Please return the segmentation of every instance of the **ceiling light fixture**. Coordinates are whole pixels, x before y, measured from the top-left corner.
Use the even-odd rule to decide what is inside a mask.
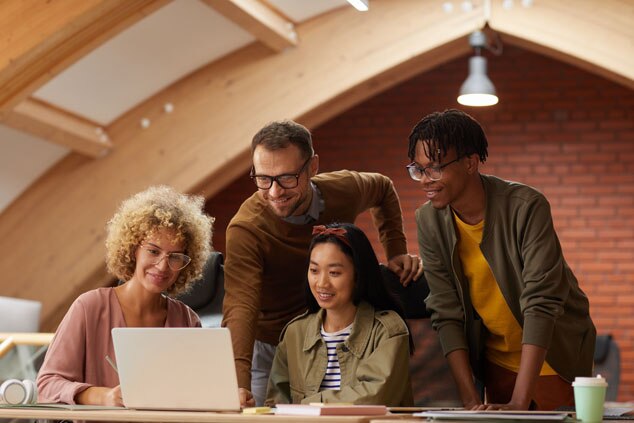
[[[487,75],[487,59],[481,55],[481,48],[486,47],[487,41],[486,36],[483,31],[478,30],[469,35],[469,45],[475,49],[475,55],[469,59],[469,75],[462,85],[457,100],[462,105],[478,107],[496,105],[499,100],[497,96],[495,87]]]
[[[369,0],[347,0],[353,7],[359,11],[368,11],[369,9]]]

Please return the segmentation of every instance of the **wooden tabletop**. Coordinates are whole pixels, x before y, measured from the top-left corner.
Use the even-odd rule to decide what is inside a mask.
[[[165,411],[131,410],[124,409],[118,410],[77,410],[38,408],[0,408],[0,419],[30,419],[63,420],[106,421],[129,422],[163,422],[167,423],[186,422],[215,423],[256,422],[273,423],[280,422],[285,423],[299,421],[305,422],[354,423],[367,423],[371,421],[388,420],[400,420],[406,417],[413,418],[410,416],[395,415],[377,416],[298,416],[265,414],[267,415],[252,415],[235,412],[208,412],[186,411]]]

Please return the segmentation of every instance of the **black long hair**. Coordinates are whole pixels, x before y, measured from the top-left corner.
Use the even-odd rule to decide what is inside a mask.
[[[400,303],[389,291],[386,287],[378,261],[370,242],[363,231],[353,224],[345,223],[334,223],[325,226],[329,228],[340,228],[345,230],[345,234],[340,235],[328,234],[318,234],[313,237],[309,249],[309,261],[314,247],[319,244],[326,243],[332,243],[338,246],[342,252],[352,260],[354,271],[354,285],[352,298],[354,305],[358,305],[362,300],[373,306],[375,310],[392,310],[400,316],[408,327],[410,354],[414,351],[413,339],[405,318],[403,308]],[[321,309],[311,291],[307,275],[305,284],[307,305],[310,313],[315,313]],[[347,243],[342,240],[340,236],[346,239]]]

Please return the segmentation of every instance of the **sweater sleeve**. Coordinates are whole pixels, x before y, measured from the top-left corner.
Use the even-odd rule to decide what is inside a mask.
[[[359,193],[358,198],[360,202],[359,206],[361,210],[371,209],[371,213],[374,224],[379,233],[379,238],[385,251],[388,260],[396,256],[407,253],[407,244],[403,226],[402,213],[400,205],[399,198],[392,182],[388,177],[378,173],[369,173],[365,172],[361,173],[354,172],[356,185]]]
[[[270,374],[265,405],[273,408],[276,404],[290,404],[292,401],[290,390],[290,384],[286,344],[283,338],[277,346]]]
[[[237,225],[230,225],[226,234],[226,248],[227,258],[224,268],[225,294],[223,304],[223,319],[222,326],[230,328],[239,387],[251,390],[251,365],[256,326],[261,301],[262,273],[263,264],[258,247],[258,242],[249,231]]]
[[[38,401],[60,403],[75,404],[75,396],[93,385],[84,382],[85,378],[84,371],[86,359],[86,309],[81,299],[75,301],[65,316],[57,330],[53,340],[49,347],[44,361],[37,378],[37,385],[39,396]]]
[[[418,239],[420,254],[423,259],[425,276],[431,292],[425,300],[426,306],[431,312],[431,320],[433,329],[438,333],[444,355],[458,349],[468,349],[467,339],[464,335],[464,325],[465,321],[462,303],[451,273],[450,263],[444,263],[440,256],[441,247],[434,235],[434,231],[425,230],[425,226],[432,225],[421,206],[416,212],[416,217],[418,232]]]
[[[570,289],[565,273],[565,267],[562,251],[554,229],[549,205],[546,199],[541,195],[536,195],[533,201],[527,202],[526,207],[522,208],[518,216],[518,224],[521,235],[521,253],[524,266],[522,272],[524,287],[520,299],[520,305],[524,317],[523,336],[522,342],[539,346],[545,348],[549,348],[557,318],[563,314],[564,308]]]

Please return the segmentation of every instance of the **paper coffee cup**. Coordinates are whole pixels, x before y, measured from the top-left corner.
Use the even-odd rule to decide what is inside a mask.
[[[605,395],[608,384],[604,378],[599,375],[596,377],[577,377],[572,384],[574,391],[576,417],[584,423],[597,423],[602,422],[603,418]]]

